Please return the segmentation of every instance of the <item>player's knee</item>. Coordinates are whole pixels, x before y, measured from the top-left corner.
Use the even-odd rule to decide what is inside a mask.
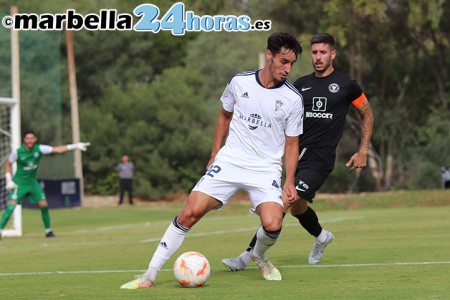
[[[279,227],[281,228],[275,230],[271,230],[268,228],[263,227],[263,231],[265,235],[271,238],[275,241],[277,240],[281,233],[282,227]]]
[[[291,205],[291,209],[290,211],[292,216],[297,216],[302,214],[305,213],[308,207],[309,202],[306,200],[302,198],[300,200],[296,202]]]
[[[46,200],[42,200],[37,203],[40,208],[43,208],[48,206],[48,204]]]
[[[281,222],[278,224],[272,224],[268,226],[266,226],[264,227],[265,231],[270,232],[276,232],[281,231]]]
[[[194,225],[201,219],[201,215],[198,214],[192,209],[188,206],[189,207],[184,208],[178,217],[178,222],[184,226],[190,228]]]
[[[282,219],[279,219],[275,218],[269,221],[262,222],[262,225],[265,231],[269,232],[273,232],[280,231],[282,226]]]

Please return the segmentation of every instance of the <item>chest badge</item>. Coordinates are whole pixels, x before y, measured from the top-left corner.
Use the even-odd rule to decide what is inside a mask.
[[[338,92],[340,88],[338,84],[334,83],[331,83],[328,87],[329,91],[332,93],[336,93]]]
[[[276,111],[282,107],[283,103],[281,100],[276,100],[276,102],[275,111]]]

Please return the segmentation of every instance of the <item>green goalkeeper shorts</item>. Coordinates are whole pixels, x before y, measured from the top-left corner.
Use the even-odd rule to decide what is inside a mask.
[[[41,187],[37,181],[34,181],[34,182],[18,184],[18,188],[11,190],[8,201],[14,201],[18,203],[18,204],[22,204],[22,202],[25,197],[28,198],[29,202],[33,204],[34,204],[43,200],[46,200],[46,197]]]

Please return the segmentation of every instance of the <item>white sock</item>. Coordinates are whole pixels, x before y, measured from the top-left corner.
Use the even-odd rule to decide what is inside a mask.
[[[50,228],[49,229],[45,229],[45,232],[46,234],[52,231]]]
[[[171,257],[181,246],[189,229],[185,228],[181,229],[174,225],[175,220],[168,227],[157,248],[149,264],[149,267],[145,274],[146,277],[152,282],[154,282],[157,275],[164,265]]]
[[[277,233],[268,233],[264,230],[262,226],[260,226],[257,232],[257,240],[255,246],[252,251],[253,255],[260,258],[264,257],[264,253],[273,245],[275,244],[278,239],[279,235],[281,231]]]
[[[316,238],[318,242],[323,243],[326,241],[327,237],[327,231],[323,229],[322,230],[319,236]]]
[[[243,260],[245,265],[247,266],[249,263],[251,259],[250,253],[249,251],[245,251],[238,256]]]

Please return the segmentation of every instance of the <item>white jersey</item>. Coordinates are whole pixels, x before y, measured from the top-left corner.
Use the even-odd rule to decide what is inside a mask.
[[[217,155],[215,160],[222,160],[249,170],[267,172],[279,171],[281,175],[282,165],[281,159],[284,153],[286,136],[299,136],[303,131],[303,102],[301,96],[293,85],[286,80],[273,88],[265,88],[258,79],[259,70],[236,74],[229,82],[221,98],[225,110],[233,113],[226,142]]]

